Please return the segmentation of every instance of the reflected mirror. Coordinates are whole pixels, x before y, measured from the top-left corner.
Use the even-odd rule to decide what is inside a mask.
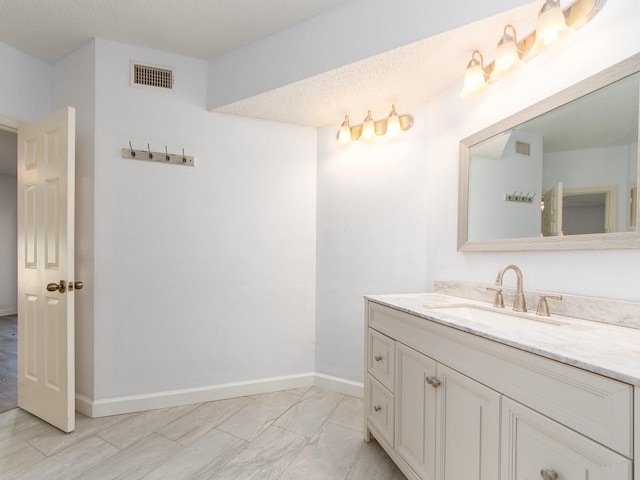
[[[572,249],[579,248],[640,248],[640,235],[637,230],[638,142],[640,99],[640,56],[635,56],[615,66],[466,139],[461,142],[459,207],[460,205],[458,250],[472,251]]]

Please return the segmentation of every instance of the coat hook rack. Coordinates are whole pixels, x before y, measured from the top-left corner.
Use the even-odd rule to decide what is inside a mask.
[[[122,158],[150,161],[155,162],[176,164],[193,167],[195,158],[184,154],[184,147],[182,150],[182,154],[175,154],[169,153],[166,144],[165,147],[164,152],[151,151],[149,142],[147,145],[147,149],[133,149],[131,141],[129,141],[129,148],[122,148]]]
[[[523,203],[533,203],[536,194],[530,195],[530,193],[523,194],[523,192],[518,193],[517,194],[515,190],[512,194],[504,194],[504,200],[507,201]]]

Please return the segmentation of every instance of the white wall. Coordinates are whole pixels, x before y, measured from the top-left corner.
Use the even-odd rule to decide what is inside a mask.
[[[314,370],[316,129],[214,114],[204,110],[207,62],[103,40],[96,40],[95,246],[95,399],[101,399],[159,392],[310,372]],[[176,93],[129,87],[129,60],[175,67]],[[149,144],[154,149],[195,155],[195,168],[122,159],[120,150],[130,142],[139,149]]]
[[[431,290],[435,279],[492,283],[499,268],[506,263],[516,263],[523,269],[525,288],[640,301],[636,278],[640,255],[638,251],[601,251],[494,253],[457,252],[457,198],[459,142],[470,135],[640,51],[640,37],[636,33],[640,19],[640,4],[635,0],[609,1],[593,21],[576,32],[566,43],[531,61],[518,73],[495,84],[481,98],[459,99],[462,79],[428,104],[403,109],[415,116],[415,126],[393,148],[377,141],[368,146],[354,145],[340,151],[335,141],[336,126],[319,130],[318,183],[317,371],[362,381],[362,294],[425,291]],[[394,164],[381,171],[379,164],[385,160]],[[505,277],[505,285],[515,285],[515,279]]]
[[[363,334],[363,295],[368,294],[426,291],[427,251],[427,191],[424,186],[427,175],[426,147],[431,140],[424,119],[426,111],[424,106],[409,110],[416,118],[415,126],[396,138],[380,137],[368,143],[363,141],[344,146],[334,141],[338,125],[319,129],[318,138],[317,288],[316,331],[316,372],[362,382]],[[441,198],[440,202],[452,202],[454,195],[449,193],[449,198]]]
[[[17,313],[17,191],[16,176],[0,175],[0,315],[5,315]]]
[[[515,130],[509,137],[502,154],[499,159],[474,156],[472,148],[469,169],[469,175],[471,179],[469,191],[469,207],[468,238],[472,240],[486,240],[500,238],[519,238],[540,236],[541,227],[540,200],[542,192],[543,158],[542,140],[539,136]],[[506,201],[505,195],[514,194],[534,197],[534,203]],[[516,154],[516,140],[530,145],[530,155]]]
[[[23,121],[32,121],[50,112],[51,100],[51,68],[48,64],[27,55],[5,44],[0,43],[0,65],[2,65],[2,75],[0,75],[0,115]]]
[[[52,111],[70,105],[76,109],[76,200],[75,220],[76,224],[75,247],[75,280],[84,282],[84,289],[74,293],[75,303],[76,393],[91,399],[94,395],[94,305],[94,180],[95,88],[95,41],[90,41],[54,65],[53,70]]]

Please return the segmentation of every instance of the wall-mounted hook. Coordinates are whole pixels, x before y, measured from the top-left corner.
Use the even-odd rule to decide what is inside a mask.
[[[149,142],[147,145],[147,150],[141,149],[135,151],[132,147],[132,142],[129,141],[129,148],[122,148],[122,154],[123,158],[143,160],[188,166],[194,166],[194,157],[185,155],[184,147],[182,150],[182,156],[178,153],[169,153],[167,144],[165,147],[164,152],[160,151],[151,151]]]

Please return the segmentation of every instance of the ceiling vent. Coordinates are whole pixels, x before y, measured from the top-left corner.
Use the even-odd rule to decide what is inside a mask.
[[[172,68],[151,65],[147,65],[131,61],[131,77],[130,82],[131,86],[147,87],[154,88],[159,88],[173,91],[174,81],[174,73]]]

